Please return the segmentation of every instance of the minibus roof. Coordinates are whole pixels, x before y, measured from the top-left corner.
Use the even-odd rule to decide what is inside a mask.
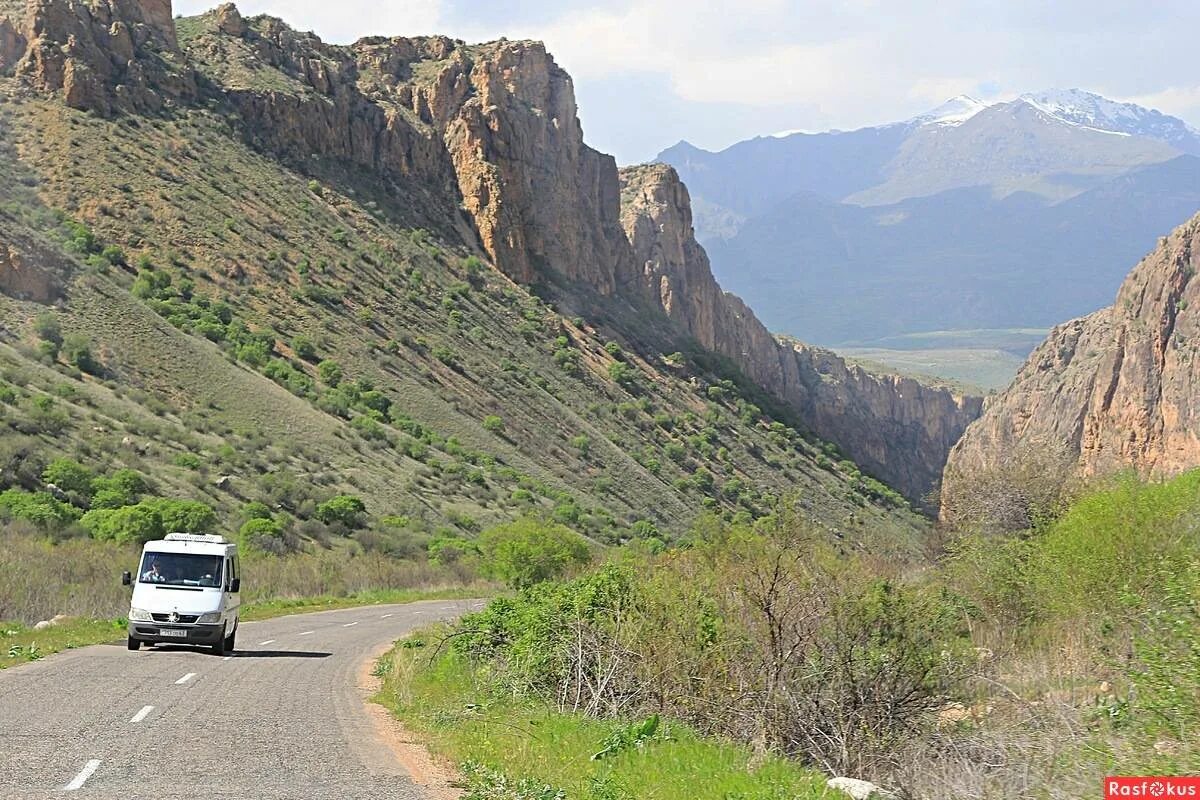
[[[145,543],[143,552],[174,553],[188,553],[229,556],[236,555],[237,545],[221,537],[212,535],[184,534],[175,533],[167,535],[164,540],[156,540]]]

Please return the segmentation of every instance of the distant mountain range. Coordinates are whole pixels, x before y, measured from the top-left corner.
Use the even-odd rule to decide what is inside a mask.
[[[1200,133],[1173,116],[1075,89],[1030,93],[1010,102],[988,104],[963,95],[908,121],[847,132],[787,133],[742,142],[715,154],[682,142],[660,154],[658,160],[674,165],[693,194],[698,236],[710,252],[715,272],[724,287],[744,297],[773,329],[823,344],[838,345],[927,330],[1048,326],[1099,308],[1111,297],[1129,265],[1153,247],[1158,236],[1200,210]]]

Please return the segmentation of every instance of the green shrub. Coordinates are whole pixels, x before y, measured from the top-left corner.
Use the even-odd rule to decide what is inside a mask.
[[[1029,568],[1030,588],[1043,617],[1053,620],[1120,618],[1123,597],[1132,593],[1152,602],[1162,596],[1159,582],[1164,564],[1176,564],[1178,572],[1186,570],[1200,549],[1192,532],[1196,516],[1200,511],[1200,469],[1163,483],[1143,483],[1131,476],[1122,477],[1112,488],[1094,492],[1077,500],[1062,517],[1033,539]]]
[[[202,459],[194,453],[180,453],[175,456],[172,461],[177,466],[192,470],[200,470],[203,465]]]
[[[317,353],[316,345],[308,337],[301,335],[296,335],[291,342],[291,346],[297,358],[307,361],[311,361],[316,357]]]
[[[161,498],[144,500],[140,505],[157,513],[167,533],[175,532],[201,534],[213,533],[217,523],[217,516],[211,507],[199,501]]]
[[[1143,632],[1134,639],[1134,654],[1137,662],[1131,676],[1134,689],[1132,709],[1142,730],[1152,743],[1165,735],[1181,742],[1190,740],[1200,728],[1200,556],[1180,572],[1177,564],[1165,559],[1156,569],[1161,600],[1150,607],[1144,607],[1144,599],[1136,595],[1128,597],[1123,605],[1134,610]]]
[[[484,429],[489,432],[495,434],[502,434],[505,430],[505,426],[503,420],[498,416],[490,415],[485,417],[482,424]]]
[[[34,323],[34,329],[37,336],[43,340],[58,344],[62,344],[62,335],[60,325],[57,316],[52,312],[41,312],[36,317]]]
[[[264,546],[267,542],[280,539],[283,534],[283,526],[272,518],[254,518],[246,521],[239,530],[239,536],[242,542],[249,546],[261,549],[272,549]]]
[[[353,418],[351,422],[351,428],[364,438],[372,441],[385,440],[387,437],[387,433],[383,426],[375,419],[371,415],[362,414]]]
[[[91,483],[93,508],[116,508],[137,503],[141,495],[148,491],[148,486],[144,477],[134,470],[126,468],[115,471],[110,475],[95,478]]]
[[[343,373],[342,369],[338,363],[331,360],[323,360],[318,365],[317,369],[319,379],[328,386],[335,387],[343,380]]]
[[[53,461],[43,470],[42,479],[47,484],[53,484],[64,491],[77,494],[87,499],[92,493],[92,484],[94,476],[91,470],[69,458],[58,458]]]
[[[356,529],[362,527],[366,510],[365,505],[361,499],[352,495],[339,495],[317,506],[315,514],[318,520],[327,524],[339,523],[350,529]]]
[[[100,366],[92,354],[90,340],[87,336],[77,333],[71,333],[64,338],[62,346],[62,352],[68,362],[84,372],[92,375],[100,373]]]
[[[579,351],[570,347],[561,347],[554,351],[553,358],[558,366],[570,374],[575,374],[579,371],[580,357]]]
[[[456,535],[437,535],[427,544],[427,550],[430,560],[437,564],[445,566],[456,564],[469,564],[478,554],[478,549],[475,542],[465,540]]]
[[[489,529],[481,535],[478,544],[481,557],[481,568],[485,575],[501,581],[512,588],[519,589],[560,577],[568,571],[587,563],[590,559],[589,547],[581,536],[562,526],[527,518]]]
[[[161,296],[170,288],[172,281],[171,277],[168,273],[156,271],[152,269],[142,269],[138,274],[131,288],[132,294],[140,299],[149,299]]]
[[[96,539],[121,543],[141,543],[162,538],[166,532],[162,518],[155,509],[140,504],[113,509],[95,509],[84,515],[79,523]]]
[[[617,361],[610,364],[607,369],[610,379],[623,388],[629,390],[635,388],[637,384],[637,374],[635,369],[630,366],[627,362]]]
[[[258,519],[272,519],[272,512],[269,506],[259,501],[251,501],[242,506],[239,513],[243,520],[248,521]]]
[[[47,493],[31,493],[18,489],[10,489],[0,493],[0,511],[9,518],[25,520],[46,531],[59,530],[80,519],[82,512],[70,505],[62,502]]]
[[[570,665],[570,643],[581,625],[612,617],[631,607],[636,601],[637,589],[634,574],[629,570],[610,565],[568,583],[551,582],[535,583],[515,597],[495,599],[481,612],[464,617],[453,645],[455,650],[478,659],[493,660],[502,671],[497,677],[515,693],[553,697]]]
[[[459,369],[459,356],[453,349],[440,345],[432,348],[431,355],[436,359],[452,369]]]
[[[119,246],[113,245],[108,245],[102,249],[101,255],[107,262],[113,266],[122,266],[127,265],[127,259],[125,253]]]

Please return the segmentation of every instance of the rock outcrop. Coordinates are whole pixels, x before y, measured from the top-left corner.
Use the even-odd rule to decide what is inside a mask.
[[[44,303],[52,302],[62,294],[59,277],[65,270],[63,259],[52,251],[28,241],[10,239],[4,231],[0,231],[0,292],[18,299]]]
[[[25,53],[28,45],[27,40],[14,21],[0,16],[0,73],[15,66]]]
[[[935,485],[949,447],[977,412],[979,402],[902,378],[873,375],[822,350],[776,340],[740,300],[721,291],[693,234],[688,193],[670,168],[651,166],[618,173],[614,159],[585,145],[570,78],[539,43],[502,41],[470,46],[445,37],[367,38],[347,47],[329,45],[269,17],[245,18],[229,3],[194,21],[185,49],[178,51],[168,0],[32,0],[27,52],[16,69],[33,88],[61,93],[69,105],[105,113],[156,110],[170,103],[200,102],[225,111],[249,142],[304,170],[325,159],[369,170],[430,219],[460,220],[464,243],[485,253],[497,268],[516,280],[533,284],[555,273],[603,295],[658,308],[700,344],[730,358],[776,399],[792,406],[808,428],[837,445],[869,471],[917,500]]]
[[[1145,476],[1167,476],[1200,465],[1200,281],[1194,280],[1200,265],[1200,219],[1198,215],[1162,240],[1157,249],[1136,266],[1120,288],[1114,306],[1057,327],[1031,355],[1007,391],[988,400],[982,417],[972,425],[950,455],[944,479],[947,498],[973,475],[985,474],[1008,462],[1049,452],[1064,453],[1067,468],[1061,476],[1087,478],[1131,468]]]
[[[800,413],[810,431],[837,444],[863,468],[889,482],[911,499],[921,500],[939,479],[946,454],[980,412],[982,399],[928,386],[908,378],[870,373],[826,350],[775,338],[737,296],[723,292],[713,277],[706,253],[695,239],[689,195],[672,166],[657,164],[622,169],[622,220],[636,260],[638,284],[644,295],[708,349],[732,359],[755,382]]]
[[[118,110],[154,112],[195,93],[195,79],[179,57],[170,0],[31,0],[21,36],[28,44],[16,70],[31,85],[44,92],[61,92],[65,102],[72,107],[108,114]]]

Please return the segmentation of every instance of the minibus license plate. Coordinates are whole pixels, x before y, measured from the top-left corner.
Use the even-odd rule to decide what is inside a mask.
[[[166,637],[174,637],[185,638],[187,635],[187,631],[182,629],[160,629],[160,635]]]

